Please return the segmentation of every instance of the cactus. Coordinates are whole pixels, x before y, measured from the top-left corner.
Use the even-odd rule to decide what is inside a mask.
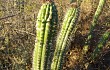
[[[87,51],[88,53],[90,41],[93,37],[93,31],[97,23],[97,21],[101,13],[106,0],[100,0],[99,3],[99,4],[96,11],[94,16],[92,22],[89,33],[87,39],[83,48],[83,54],[86,54]]]
[[[107,30],[101,37],[96,47],[93,52],[94,53],[91,53],[89,60],[91,62],[86,62],[85,64],[89,70],[90,67],[91,69],[91,64],[94,60],[95,62],[95,60],[98,56],[99,54],[100,56],[100,53],[103,48],[106,44],[107,42],[110,38],[110,30]]]
[[[106,43],[109,38],[110,40],[110,30],[108,31],[107,31],[103,34],[98,43],[91,56],[91,60],[94,60],[98,55],[103,47]]]
[[[49,67],[47,67],[49,63],[48,62],[48,58],[50,54],[50,48],[53,47],[53,44],[52,44],[54,41],[53,42],[55,35],[56,30],[57,26],[56,28],[58,20],[58,19],[56,7],[54,3],[55,2],[53,2],[50,0],[45,2],[44,1],[43,5],[42,5],[40,10],[38,14],[36,25],[36,31],[37,29],[36,33],[36,37],[35,46],[33,54],[33,70],[45,70]]]
[[[72,40],[70,39],[74,36],[76,29],[76,21],[78,20],[79,14],[79,8],[81,1],[79,0],[77,0],[77,2],[72,3],[72,0],[71,1],[71,6],[67,12],[64,18],[64,20],[62,24],[61,29],[58,36],[57,35],[57,39],[55,41],[57,27],[58,17],[56,7],[53,1],[51,0],[44,0],[44,2],[38,14],[36,27],[36,39],[34,51],[33,56],[33,70],[62,70],[64,57],[68,47],[69,47],[70,44]],[[100,15],[105,2],[105,0],[100,0],[98,7],[93,18],[93,19],[90,29],[90,33],[89,31],[88,37],[85,43],[85,46],[83,48],[83,52],[84,54],[88,51],[89,47],[90,41],[92,38],[93,31],[97,23],[97,21]],[[97,55],[105,43],[108,38],[109,38],[110,34],[109,32],[106,32],[102,37],[97,46],[92,55],[91,56],[93,60]],[[50,51],[51,53],[51,47],[53,47],[55,46],[54,56],[53,57],[52,56],[53,60],[49,59],[51,56]],[[83,56],[82,54],[81,58]]]
[[[78,12],[79,8],[77,8],[71,7],[66,14],[63,22],[62,25],[61,29],[56,42],[56,48],[54,54],[53,60],[51,66],[51,70],[62,70],[62,66],[63,58],[65,54],[66,50],[67,49],[69,45],[71,40],[70,39],[72,35],[74,32],[76,24],[76,22],[78,19],[79,10]]]

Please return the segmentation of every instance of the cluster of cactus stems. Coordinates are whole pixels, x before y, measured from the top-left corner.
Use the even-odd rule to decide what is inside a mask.
[[[43,0],[45,1],[41,7],[41,8],[38,14],[36,25],[36,37],[35,46],[33,54],[33,70],[62,70],[64,57],[66,53],[66,51],[69,46],[71,42],[71,38],[74,36],[76,29],[76,21],[78,20],[79,14],[79,10],[80,2],[81,1],[77,0],[77,6],[73,6],[75,5],[71,3],[72,6],[69,8],[64,18],[64,20],[62,24],[61,28],[59,32],[59,34],[55,40],[55,38],[57,34],[57,30],[58,18],[57,10],[55,5],[53,1],[51,0]],[[93,31],[97,23],[97,21],[100,15],[105,2],[105,0],[100,0],[99,3],[98,7],[93,18],[92,25],[91,23],[90,31],[88,35],[87,41],[85,42],[85,46],[83,48],[83,52],[85,55],[89,48],[90,40],[92,39]],[[110,35],[110,31],[106,31],[101,38],[91,56],[91,59],[94,59],[98,55],[100,51],[103,47],[108,39],[109,39]],[[53,47],[55,47],[54,56],[53,54],[52,60],[50,59],[49,58],[51,54],[50,54],[52,46]],[[51,61],[53,62],[50,62]]]
[[[36,37],[35,48],[33,54],[33,70],[46,70],[48,67],[48,62],[49,64],[48,60],[50,59],[48,59],[50,55],[50,47],[54,46],[53,45],[53,41],[54,39],[57,26],[58,19],[56,6],[55,6],[54,2],[48,1],[47,1],[42,4],[44,5],[42,5],[40,10],[38,14],[36,25],[37,30],[36,33]]]
[[[48,60],[50,49],[50,47],[53,47],[52,43],[54,43],[51,41],[55,39],[53,39],[55,36],[55,31],[57,30],[55,30],[57,26],[58,17],[57,15],[57,11],[55,6],[53,2],[45,2],[41,7],[41,8],[38,14],[36,27],[37,29],[35,30],[37,30],[36,34],[37,34],[36,38],[37,42],[35,43],[35,47],[33,57],[33,69],[36,70],[43,70],[47,69],[48,65]],[[72,6],[68,11],[66,15],[62,24],[62,28],[61,29],[58,37],[57,38],[56,44],[55,46],[56,48],[54,54],[53,60],[51,65],[51,69],[53,70],[57,70],[61,69],[62,65],[61,66],[62,59],[64,55],[64,53],[70,42],[71,35],[75,32],[76,21],[78,20],[79,8],[74,7]]]
[[[85,40],[85,44],[83,48],[83,54],[86,54],[88,51],[90,47],[89,48],[90,44],[90,41],[93,37],[93,31],[97,23],[97,21],[101,13],[104,6],[106,0],[100,0],[99,3],[99,4],[94,15],[91,25],[89,33],[86,41]]]

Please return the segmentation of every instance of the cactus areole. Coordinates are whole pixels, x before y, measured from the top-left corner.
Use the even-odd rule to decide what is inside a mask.
[[[56,28],[58,20],[56,5],[55,7],[54,1],[53,3],[52,0],[44,0],[44,1],[40,9],[37,17],[36,26],[36,37],[35,46],[33,54],[33,70],[47,70],[49,67],[49,61],[48,57],[50,56],[50,48],[53,47],[53,41],[54,39],[53,38],[55,37],[55,33],[57,26]]]

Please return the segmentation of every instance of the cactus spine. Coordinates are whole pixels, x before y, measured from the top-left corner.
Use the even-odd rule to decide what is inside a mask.
[[[62,25],[59,36],[58,37],[56,43],[56,48],[54,54],[53,60],[51,66],[51,70],[62,70],[62,64],[63,58],[65,54],[65,52],[71,40],[70,39],[72,35],[71,34],[72,31],[74,31],[74,28],[76,24],[77,19],[78,21],[78,16],[79,12],[77,11],[80,9],[72,7],[71,7],[66,14],[66,15],[62,24]]]
[[[46,1],[41,7],[41,8],[38,14],[36,25],[36,31],[37,29],[36,34],[36,39],[35,46],[33,54],[33,70],[45,70],[49,67],[47,67],[49,63],[47,62],[48,60],[48,58],[50,54],[49,50],[50,52],[50,47],[54,47],[53,46],[52,44],[54,39],[53,39],[55,36],[54,37],[55,33],[58,20],[57,12],[55,4],[52,2],[51,1],[49,2]]]
[[[99,4],[96,11],[94,16],[92,22],[90,29],[90,31],[88,35],[87,39],[83,48],[83,54],[87,54],[86,53],[89,49],[90,40],[93,38],[93,31],[97,23],[97,21],[101,13],[106,0],[100,0],[99,3]]]

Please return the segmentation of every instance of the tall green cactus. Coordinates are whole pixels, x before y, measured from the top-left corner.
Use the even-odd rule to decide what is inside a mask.
[[[88,69],[89,68],[91,67],[91,63],[91,62],[96,61],[95,60],[100,54],[100,52],[106,44],[107,42],[110,38],[110,30],[107,30],[101,37],[98,43],[93,52],[94,53],[91,53],[89,60],[90,61],[92,61],[90,62],[84,63],[88,65],[86,65]]]
[[[109,38],[110,40],[110,30],[108,31],[107,31],[103,34],[98,43],[91,56],[91,60],[94,60],[98,55],[102,49],[103,47],[106,43]]]
[[[71,7],[66,14],[66,15],[62,24],[62,26],[59,34],[56,42],[56,48],[54,54],[53,60],[51,66],[51,70],[62,70],[62,66],[63,58],[65,54],[66,49],[67,49],[69,44],[71,40],[70,39],[72,35],[71,36],[72,31],[76,30],[74,29],[76,24],[77,19],[78,21],[79,8],[77,8]]]
[[[36,31],[37,29],[36,33],[36,37],[35,46],[33,54],[33,70],[46,70],[48,67],[49,62],[48,64],[48,58],[50,54],[50,47],[53,47],[53,44],[52,44],[54,41],[53,42],[55,35],[56,30],[57,26],[56,28],[58,20],[58,19],[56,7],[54,3],[50,1],[51,2],[47,2],[47,0],[41,7],[41,8],[38,14],[36,25]]]
[[[92,22],[90,29],[90,31],[88,35],[87,39],[83,48],[83,54],[86,54],[87,50],[88,51],[90,43],[90,41],[93,37],[93,31],[97,23],[97,21],[101,13],[106,0],[100,0],[99,3],[99,4],[96,11],[94,16]]]

